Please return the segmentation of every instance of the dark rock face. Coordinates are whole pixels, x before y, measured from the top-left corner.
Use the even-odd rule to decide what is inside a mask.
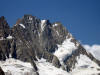
[[[24,17],[23,18],[18,20],[15,25],[11,28],[10,29],[4,17],[1,17],[0,20],[0,39],[1,37],[0,44],[0,60],[7,60],[5,59],[11,57],[17,59],[18,59],[25,62],[30,62],[33,66],[33,68],[37,71],[38,69],[35,63],[36,60],[37,62],[37,58],[39,59],[43,58],[47,60],[47,61],[51,63],[56,67],[60,68],[62,66],[58,58],[53,54],[58,47],[57,44],[62,44],[63,42],[66,38],[67,35],[69,39],[70,38],[69,33],[63,26],[60,22],[56,22],[52,24],[48,21],[50,20],[41,20],[36,18],[36,17],[29,15],[24,15]],[[100,64],[100,62],[94,58],[91,54],[87,53],[85,49],[80,45],[79,46],[77,50],[76,50],[64,60],[64,64],[66,65],[66,69],[64,70],[70,71],[75,67],[75,63],[77,63],[76,58],[78,56],[81,54],[86,55],[92,60],[98,64],[99,66]],[[77,40],[73,38],[71,41],[72,42],[76,45],[77,44]],[[10,34],[13,38],[11,39],[7,39],[7,38]],[[4,39],[1,38],[3,37]],[[38,73],[36,74],[38,75]]]
[[[7,40],[0,40],[0,60],[5,60],[7,56],[9,58],[10,46],[10,42]]]
[[[21,60],[24,61],[28,61],[33,62],[33,60],[37,60],[36,57],[37,56],[38,58],[42,58],[42,57],[46,59],[48,60],[46,61],[53,62],[54,66],[59,67],[61,66],[59,61],[57,57],[52,54],[53,51],[54,53],[55,49],[56,47],[57,49],[57,44],[58,44],[62,43],[64,39],[65,39],[68,32],[66,30],[59,22],[57,27],[52,27],[54,26],[50,23],[49,22],[48,20],[45,20],[43,24],[45,26],[43,30],[41,28],[41,23],[40,19],[37,19],[37,18],[30,15],[26,15],[21,19],[20,20],[19,24],[17,24],[17,25],[13,27],[12,31],[13,33],[12,35],[15,39],[14,40],[16,44],[15,47],[16,45],[16,52],[15,52],[17,56],[16,58]],[[26,27],[25,28],[21,27],[20,24],[22,24]],[[60,36],[58,36],[56,31],[58,31]],[[12,50],[11,52],[13,53]],[[13,50],[15,50],[14,48]],[[58,63],[55,63],[56,62]]]
[[[9,30],[9,26],[4,17],[3,15],[0,19],[0,39],[2,37],[6,38],[9,34],[10,33]]]
[[[8,57],[9,57],[10,47],[10,41],[12,40],[7,40],[8,35],[10,34],[10,30],[9,26],[6,21],[4,17],[1,17],[0,20],[0,60],[5,60],[7,56]]]
[[[0,66],[0,75],[5,75],[2,69],[1,68]]]

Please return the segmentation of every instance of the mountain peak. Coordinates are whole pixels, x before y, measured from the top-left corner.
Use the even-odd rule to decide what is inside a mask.
[[[13,62],[14,67],[18,69],[15,64],[19,64],[18,63],[20,59],[21,63],[26,62],[31,63],[32,66],[34,70],[33,70],[35,73],[35,75],[41,75],[41,72],[46,66],[46,70],[49,70],[48,73],[50,70],[50,65],[51,67],[52,65],[51,69],[55,69],[55,67],[61,72],[73,72],[74,70],[78,71],[80,69],[84,70],[85,69],[91,70],[95,73],[95,69],[99,74],[100,72],[96,69],[99,69],[100,61],[96,59],[93,55],[85,50],[82,46],[63,25],[59,22],[50,23],[50,21],[48,20],[41,20],[31,15],[24,15],[24,17],[23,17],[16,22],[16,26],[15,24],[12,29],[10,28],[9,27],[5,19],[3,18],[1,18],[0,25],[0,36],[3,37],[8,37],[8,35],[13,37],[13,39],[7,39],[4,41],[0,40],[0,60],[4,60],[8,59],[8,60],[12,61],[11,59],[18,61],[14,64]],[[5,68],[4,65],[2,63],[2,67],[0,68],[4,69]],[[9,29],[11,30],[11,34],[9,34]],[[86,58],[88,60],[82,60]],[[13,75],[14,73],[10,70]],[[48,75],[49,73],[48,74],[44,74],[42,73],[44,75]],[[21,65],[23,66],[23,64],[20,64]],[[92,62],[91,63],[91,64],[88,63]],[[47,68],[48,64],[49,66]],[[26,70],[25,74],[27,72]],[[33,73],[34,72],[30,71],[31,72]],[[55,74],[56,73],[52,74],[55,75]],[[7,62],[6,60],[5,63]],[[47,65],[45,66],[43,65]],[[32,70],[31,68],[30,70]],[[5,69],[4,71],[6,71]],[[31,74],[30,72],[29,74]],[[82,62],[84,63],[81,63]],[[44,68],[41,68],[42,67]],[[59,70],[60,69],[62,70]],[[59,75],[59,72],[58,73]]]

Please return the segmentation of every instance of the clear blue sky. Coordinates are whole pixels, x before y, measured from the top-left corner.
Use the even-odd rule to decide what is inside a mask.
[[[50,19],[51,22],[58,21],[62,22],[63,25],[73,34],[76,39],[81,40],[82,43],[85,44],[91,44],[89,45],[96,44],[100,44],[100,0],[0,0],[0,16],[5,16],[7,20],[10,25],[11,26],[16,23],[16,21],[17,19],[22,17],[25,14],[32,14],[33,16],[37,16],[38,18],[45,19]]]

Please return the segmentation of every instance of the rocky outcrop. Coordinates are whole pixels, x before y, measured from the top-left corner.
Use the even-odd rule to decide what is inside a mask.
[[[4,17],[3,15],[0,19],[0,36],[1,40],[3,36],[5,39],[9,34],[10,33],[9,28],[9,26]]]
[[[2,69],[1,68],[0,66],[0,75],[5,75]]]
[[[10,34],[10,29],[8,24],[3,16],[0,18],[0,60],[5,60],[7,56],[8,57],[9,57],[10,47],[10,41],[12,41],[7,39],[7,38]]]

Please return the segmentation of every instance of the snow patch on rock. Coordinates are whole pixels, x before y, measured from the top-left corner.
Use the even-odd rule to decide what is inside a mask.
[[[13,38],[10,34],[7,38],[8,39],[12,39]]]
[[[100,60],[100,45],[95,44],[91,46],[89,45],[83,45],[85,49],[91,53],[92,55],[93,53],[93,56],[99,60]]]
[[[57,30],[56,32],[59,37],[59,32]]]
[[[31,17],[29,17],[29,20],[33,20],[33,18]]]
[[[45,27],[46,20],[41,20],[41,31],[43,31]]]
[[[54,25],[53,23],[53,27],[55,27],[59,25],[55,23]]]
[[[0,40],[5,40],[4,37],[0,37]]]
[[[22,24],[18,24],[21,26],[24,28],[26,27]]]

